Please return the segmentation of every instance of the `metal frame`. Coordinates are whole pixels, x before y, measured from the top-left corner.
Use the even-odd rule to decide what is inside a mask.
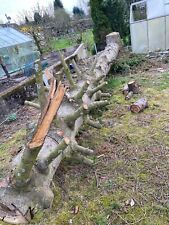
[[[141,28],[141,26],[145,26],[144,21],[146,24],[146,33],[147,37],[143,35],[144,36],[143,38],[144,42],[142,48],[146,51],[144,52],[140,52],[141,53],[148,53],[149,51],[153,51],[157,50],[157,47],[156,48],[156,49],[153,49],[153,42],[151,42],[152,38],[152,35],[150,35],[150,29],[152,33],[152,30],[153,28],[149,26],[155,26],[151,24],[150,25],[150,21],[154,21],[156,20],[158,24],[158,22],[163,24],[162,27],[164,30],[164,35],[162,43],[160,38],[159,43],[159,49],[164,50],[168,50],[169,48],[167,40],[168,40],[167,34],[168,36],[167,29],[167,28],[169,25],[167,22],[168,21],[167,18],[169,15],[165,10],[165,15],[152,18],[148,19],[148,15],[147,14],[147,18],[143,20],[134,21],[133,14],[133,6],[138,5],[142,3],[146,3],[147,5],[147,0],[143,0],[143,1],[132,3],[130,7],[130,23],[131,39],[133,48],[136,48],[137,42],[137,40],[139,44],[139,38],[141,37],[138,37],[138,41],[136,35],[137,34],[133,34],[133,29],[137,29],[133,27],[133,25],[139,26],[139,23]],[[162,21],[160,22],[160,18],[164,18],[164,24]],[[157,44],[156,40],[154,40],[154,46],[157,46]],[[156,36],[159,37],[159,33],[155,33]],[[161,30],[161,28],[159,28],[157,32]],[[145,39],[146,41],[146,46],[148,47],[145,47]],[[146,13],[148,12],[148,8],[147,7]],[[139,45],[138,48],[138,49],[141,49]],[[134,52],[136,52],[135,49],[134,50]],[[139,54],[139,50],[138,50],[137,54],[138,52]],[[142,22],[143,25],[141,25]],[[158,20],[159,18],[159,22]],[[140,28],[136,28],[138,29]],[[151,41],[150,39],[151,37]],[[140,43],[141,45],[141,42]]]

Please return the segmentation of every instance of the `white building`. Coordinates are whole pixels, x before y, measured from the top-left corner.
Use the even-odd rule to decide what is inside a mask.
[[[132,49],[134,53],[147,53],[149,52],[169,50],[169,0],[144,0],[139,2],[131,4],[130,13],[130,25],[131,35]]]

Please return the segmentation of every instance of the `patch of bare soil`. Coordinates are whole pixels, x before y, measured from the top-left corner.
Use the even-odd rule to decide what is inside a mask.
[[[26,129],[26,124],[31,121],[35,121],[38,118],[39,112],[37,109],[31,107],[25,106],[20,106],[16,114],[16,120],[11,122],[6,121],[1,125],[0,126],[0,143],[4,143],[9,139],[7,138],[11,138],[13,134],[14,134],[18,131],[22,129]]]
[[[27,78],[24,76],[22,75],[24,74],[15,74],[17,75],[13,75],[10,79],[6,78],[5,77],[0,79],[0,93],[2,93],[2,92],[7,90],[9,88],[16,86],[22,81]]]

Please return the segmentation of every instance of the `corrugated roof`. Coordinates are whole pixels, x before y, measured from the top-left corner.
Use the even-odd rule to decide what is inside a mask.
[[[32,41],[32,39],[24,34],[10,27],[5,27],[7,28],[0,28],[0,48],[10,47],[10,46],[22,44],[23,43]]]

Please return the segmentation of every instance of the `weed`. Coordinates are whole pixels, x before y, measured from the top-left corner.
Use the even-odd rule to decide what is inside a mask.
[[[82,34],[82,41],[86,46],[89,52],[91,53],[94,45],[94,39],[92,30],[88,30],[86,31],[81,34],[82,33],[78,33],[68,36],[69,37],[64,36],[61,38],[55,39],[51,41],[51,43],[52,49],[59,50],[71,47],[76,45],[79,44],[78,42],[80,38],[79,38]]]
[[[114,74],[119,73],[124,74],[128,74],[130,71],[131,70],[140,65],[144,62],[145,62],[145,58],[143,56],[139,55],[135,55],[130,58],[131,57],[126,57],[120,58],[115,61],[111,67],[110,73]]]

